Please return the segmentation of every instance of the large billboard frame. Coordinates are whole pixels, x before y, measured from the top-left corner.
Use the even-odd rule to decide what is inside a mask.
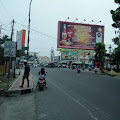
[[[61,41],[60,37],[62,33],[61,32],[60,25],[62,24],[71,25],[75,25],[73,26],[77,25],[81,26],[79,25],[84,26],[91,27],[102,28],[102,33],[101,31],[102,35],[102,38],[101,36],[102,41],[101,39],[102,43],[104,43],[104,26],[102,25],[96,25],[90,24],[76,23],[70,22],[58,21],[58,33],[57,44],[57,48],[63,48],[76,49],[81,49],[90,50],[94,50],[94,47],[84,47],[74,46],[60,45],[60,41]],[[96,43],[96,42],[94,39],[95,43]],[[96,36],[97,36],[97,35],[96,34]]]

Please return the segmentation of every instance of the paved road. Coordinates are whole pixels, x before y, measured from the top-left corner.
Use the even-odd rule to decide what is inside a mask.
[[[34,91],[35,97],[35,102],[36,116],[37,120],[120,120],[119,110],[120,108],[120,102],[119,104],[120,98],[120,80],[115,78],[103,75],[94,74],[94,73],[82,71],[79,75],[75,70],[60,68],[49,68],[47,69],[46,69],[48,73],[46,77],[48,89],[47,89],[43,91],[39,91],[38,89]],[[37,78],[38,76],[37,74],[38,68],[32,68],[31,71]]]

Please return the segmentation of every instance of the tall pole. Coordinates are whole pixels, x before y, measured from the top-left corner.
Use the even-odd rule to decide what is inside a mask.
[[[12,26],[11,37],[11,41],[13,41],[13,37],[14,25],[14,18],[12,22]]]
[[[11,57],[9,57],[9,66],[8,77],[8,81],[7,88],[9,88],[9,82],[10,74],[11,62]],[[11,37],[11,41],[13,41],[13,32],[14,28],[13,30],[14,26],[14,20],[13,18],[12,25]]]
[[[30,1],[29,10],[29,18],[28,31],[28,35],[27,48],[27,61],[29,57],[29,41],[30,29],[30,16],[31,8],[31,4],[32,0]]]
[[[2,25],[0,25],[0,39],[1,37],[1,33]]]
[[[13,73],[13,78],[15,78],[15,68],[16,56],[15,56],[14,60],[12,64],[13,64],[13,69],[12,67]],[[15,22],[13,18],[12,25],[11,37],[11,41],[13,41],[13,37],[14,29],[14,24]],[[17,44],[16,43],[16,45],[17,45]],[[11,59],[11,58],[10,57],[10,59]],[[11,60],[10,61],[11,63]]]
[[[119,28],[119,44],[120,42],[120,26]]]

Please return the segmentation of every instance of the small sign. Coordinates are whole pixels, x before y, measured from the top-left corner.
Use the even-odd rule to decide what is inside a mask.
[[[4,56],[7,57],[15,57],[16,55],[16,42],[10,41],[5,41],[4,50]]]
[[[22,48],[22,29],[21,31],[17,32],[17,50],[21,50]]]
[[[23,47],[23,50],[28,50],[28,47]]]

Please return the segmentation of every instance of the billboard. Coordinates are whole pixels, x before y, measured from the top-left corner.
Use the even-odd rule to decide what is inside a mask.
[[[66,48],[75,49],[79,49],[94,50],[94,48],[95,44],[100,42],[103,43],[104,43],[104,26],[99,25],[83,24],[78,23],[68,22],[59,21],[58,24],[58,38],[57,47],[60,48]]]
[[[89,53],[95,53],[95,51],[94,50],[90,50],[78,49],[71,49],[61,48],[57,48],[57,51],[64,51],[68,52],[66,51],[71,52],[76,52]]]
[[[76,52],[68,52],[62,51],[61,54],[61,59],[64,60],[78,60],[78,53]]]
[[[24,48],[25,45],[25,40],[26,30],[23,29],[23,30],[17,32],[17,50],[21,50],[23,46]]]

